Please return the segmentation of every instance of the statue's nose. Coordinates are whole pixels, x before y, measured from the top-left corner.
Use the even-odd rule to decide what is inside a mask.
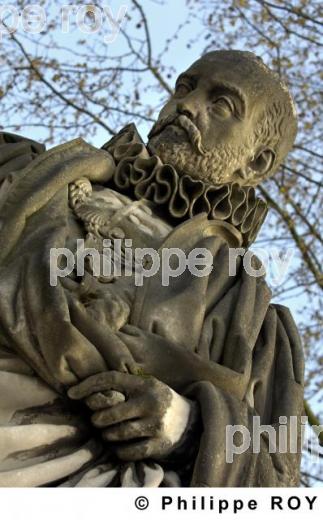
[[[196,104],[193,99],[187,99],[179,102],[178,101],[177,108],[177,112],[182,115],[186,116],[192,120],[196,120],[198,111]]]

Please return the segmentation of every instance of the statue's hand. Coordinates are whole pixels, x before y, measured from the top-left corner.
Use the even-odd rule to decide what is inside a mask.
[[[90,408],[96,412],[91,416],[94,426],[101,429],[104,440],[108,441],[120,459],[129,461],[133,461],[151,457],[158,458],[166,457],[181,446],[186,440],[186,435],[192,420],[196,419],[197,409],[196,404],[178,394],[165,384],[151,376],[140,376],[110,371],[91,376],[69,390],[68,394],[71,399],[85,399]],[[104,399],[101,400],[103,409],[99,410],[101,401],[94,397],[98,392],[107,395],[108,390],[124,394],[125,401],[108,407],[104,406]]]

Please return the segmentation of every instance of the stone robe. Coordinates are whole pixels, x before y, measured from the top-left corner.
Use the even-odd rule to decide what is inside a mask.
[[[115,167],[111,155],[78,139],[47,151],[40,144],[9,134],[0,135],[0,385],[0,486],[216,486],[293,486],[298,484],[300,456],[300,419],[303,409],[303,354],[295,324],[287,308],[270,303],[271,294],[263,278],[249,277],[238,260],[236,276],[228,274],[229,250],[226,241],[218,235],[217,226],[203,212],[183,220],[178,226],[164,222],[160,209],[152,214],[159,231],[157,245],[160,251],[167,246],[181,248],[187,254],[196,247],[207,247],[213,254],[213,270],[209,276],[197,277],[187,271],[163,288],[159,273],[128,294],[129,315],[126,320],[144,332],[141,347],[124,346],[129,356],[148,374],[155,376],[181,394],[197,402],[200,410],[200,430],[186,453],[163,460],[145,460],[135,463],[119,462],[91,425],[86,407],[67,398],[66,389],[90,375],[116,367],[94,337],[87,337],[72,312],[73,290],[60,280],[56,287],[49,286],[50,248],[59,248],[71,243],[78,232],[85,234],[80,223],[72,221],[68,200],[68,187],[80,178],[87,178],[93,186],[109,188]],[[226,461],[226,425],[240,425],[252,431],[253,417],[259,417],[260,425],[270,425],[278,432],[280,416],[287,416],[287,428],[296,417],[298,445],[295,453],[271,453],[267,433],[261,434],[259,451],[255,454],[252,445],[230,463]],[[130,209],[117,224],[123,231],[132,226],[134,238],[156,248],[156,233],[143,233],[137,206],[125,198],[124,205]],[[112,327],[103,317],[97,328],[104,335],[104,327]],[[102,285],[93,281],[100,299],[104,299]],[[121,292],[114,296],[125,301],[121,281]]]

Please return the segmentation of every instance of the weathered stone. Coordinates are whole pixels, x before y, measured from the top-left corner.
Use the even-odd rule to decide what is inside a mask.
[[[263,277],[253,277],[244,270],[240,256],[235,257],[234,274],[228,271],[232,248],[251,245],[267,213],[266,203],[256,196],[255,185],[275,172],[294,142],[296,130],[295,108],[287,88],[254,54],[236,51],[220,51],[206,54],[179,77],[174,95],[168,100],[151,132],[146,146],[133,124],[126,127],[99,150],[79,139],[46,151],[42,145],[12,134],[0,133],[0,326],[0,486],[222,486],[292,486],[298,484],[300,455],[300,422],[303,394],[303,355],[296,327],[287,308],[270,303],[271,293]],[[139,259],[133,255],[136,248],[151,248],[162,257],[167,248],[178,248],[187,256],[199,247],[211,252],[212,270],[202,277],[187,269],[164,285],[162,269],[137,285]],[[288,430],[295,429],[296,449],[272,453],[265,433],[261,433],[258,450],[250,446],[231,458],[227,426],[240,424],[240,432],[251,431],[255,418],[277,435],[281,417],[286,417]],[[90,257],[81,276],[75,269],[52,285],[53,249],[68,248],[74,261],[79,238],[98,253],[99,264],[106,259],[106,241],[110,241],[114,268],[119,261],[122,273],[96,273],[96,259]],[[145,269],[153,267],[153,261],[145,256]],[[171,269],[177,268],[174,258],[169,259]],[[253,268],[259,268],[260,262],[255,258]]]

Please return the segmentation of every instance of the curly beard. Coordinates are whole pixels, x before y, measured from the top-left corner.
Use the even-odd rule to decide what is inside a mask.
[[[216,146],[210,151],[206,151],[202,144],[202,140],[200,131],[186,115],[172,114],[165,118],[157,121],[150,132],[148,145],[152,152],[160,157],[163,163],[170,164],[176,169],[179,174],[187,174],[194,178],[200,179],[213,184],[219,184],[229,182],[241,182],[243,180],[241,167],[251,155],[251,143],[234,147],[229,145],[223,146]],[[164,130],[172,124],[185,131],[183,138],[183,132],[178,136],[175,131],[165,137]]]
[[[163,163],[171,164],[176,169],[179,174],[187,174],[194,178],[203,180],[212,184],[219,184],[229,182],[241,182],[241,176],[237,173],[242,165],[244,158],[250,157],[250,147],[245,146],[233,147],[228,145],[224,147],[222,146],[214,147],[212,151],[201,154],[197,153],[189,142],[176,143],[166,142],[153,138],[149,141],[152,145],[153,152],[160,157]]]

